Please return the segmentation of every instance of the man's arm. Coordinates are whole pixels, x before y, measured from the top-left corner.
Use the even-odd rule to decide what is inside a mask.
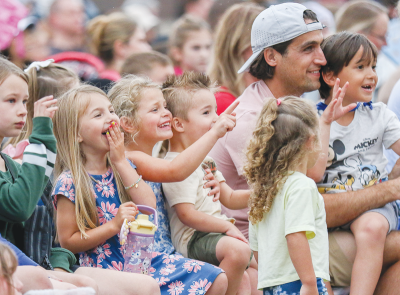
[[[323,195],[325,203],[326,216],[326,220],[328,228],[336,227],[343,225],[356,218],[363,213],[369,210],[381,207],[390,202],[400,199],[400,179],[390,180],[367,188],[362,190],[333,194],[325,194]]]

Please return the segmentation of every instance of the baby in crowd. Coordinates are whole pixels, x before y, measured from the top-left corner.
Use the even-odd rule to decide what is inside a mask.
[[[376,47],[364,35],[343,32],[331,36],[325,39],[321,46],[327,61],[326,65],[321,69],[321,84],[320,93],[325,102],[318,103],[317,107],[320,114],[325,112],[326,104],[330,103],[337,83],[347,89],[343,99],[343,105],[356,104],[352,111],[332,123],[330,132],[329,145],[329,158],[324,175],[318,183],[320,193],[334,193],[359,190],[388,180],[388,174],[385,168],[387,161],[383,154],[383,145],[400,155],[400,123],[395,114],[387,108],[384,103],[371,103],[372,95],[377,83],[376,65],[377,53]],[[351,278],[350,294],[373,294],[382,270],[383,252],[387,233],[398,228],[398,208],[395,202],[391,202],[380,208],[370,210],[340,228],[349,230],[354,234],[357,250]]]
[[[221,213],[221,203],[231,209],[241,209],[247,207],[250,191],[234,191],[226,184],[222,175],[217,169],[215,162],[210,157],[206,157],[203,163],[184,181],[172,183],[163,183],[163,188],[167,202],[168,215],[171,225],[172,240],[177,250],[187,257],[204,261],[220,267],[225,271],[228,278],[228,289],[226,294],[236,294],[238,290],[244,275],[249,277],[254,292],[256,292],[257,272],[257,265],[246,239],[234,225],[234,219],[228,218]],[[170,149],[165,158],[172,161],[209,131],[218,118],[216,102],[214,95],[215,86],[207,75],[191,72],[185,72],[181,77],[170,76],[163,86],[163,94],[173,118],[171,123],[173,136],[170,140]],[[206,168],[211,168],[220,186],[219,201],[209,195],[209,189],[204,189]]]

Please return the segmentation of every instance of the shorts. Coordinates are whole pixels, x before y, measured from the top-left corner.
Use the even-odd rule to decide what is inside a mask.
[[[399,216],[399,210],[397,205],[395,201],[394,202],[388,203],[382,207],[374,209],[369,210],[363,213],[363,214],[371,212],[375,212],[380,214],[384,216],[387,220],[389,224],[389,228],[387,233],[388,235],[391,231],[399,229],[398,228]],[[350,230],[350,228],[351,224],[357,219],[355,219],[342,226],[338,227],[339,229],[346,230]]]
[[[330,281],[332,286],[341,287],[346,287],[350,286],[351,278],[353,263],[347,259],[347,258],[340,247],[334,235],[335,231],[331,231],[328,233],[329,247],[329,273],[331,281]],[[350,231],[346,231],[350,235],[354,235]]]
[[[299,295],[302,284],[300,280],[296,280],[298,281],[291,282],[284,284],[276,286],[265,288],[263,290],[263,295],[286,295],[290,294]],[[328,292],[324,282],[322,278],[317,278],[317,282],[318,294],[321,295],[328,295]]]
[[[188,257],[194,259],[206,262],[214,265],[219,267],[220,262],[217,258],[216,253],[216,248],[217,244],[222,237],[226,236],[226,234],[220,233],[210,233],[198,231],[195,231],[189,242],[187,247],[188,253]],[[253,252],[251,252],[249,263],[246,269],[249,267],[253,256]]]

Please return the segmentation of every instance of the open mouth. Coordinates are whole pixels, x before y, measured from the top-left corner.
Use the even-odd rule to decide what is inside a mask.
[[[372,85],[362,85],[364,86],[360,86],[365,90],[371,91],[373,88],[373,86]]]
[[[166,122],[160,125],[158,126],[161,128],[171,127],[170,126],[170,122]]]

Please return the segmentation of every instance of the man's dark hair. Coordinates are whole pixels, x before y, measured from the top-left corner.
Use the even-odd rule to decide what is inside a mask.
[[[326,65],[321,68],[321,72],[320,81],[321,85],[319,91],[322,99],[327,99],[330,94],[331,87],[325,83],[322,75],[331,71],[335,77],[341,72],[344,67],[348,66],[350,62],[357,53],[361,46],[363,47],[363,54],[360,60],[366,60],[369,62],[376,61],[378,52],[376,46],[363,35],[357,33],[342,32],[335,34],[328,37],[322,42],[321,47],[327,61]]]
[[[275,67],[270,66],[265,60],[263,52],[254,60],[249,69],[250,74],[260,80],[271,79],[273,78]],[[288,41],[271,46],[274,49],[278,52],[284,57],[287,53],[287,49],[294,39]],[[310,20],[314,22],[318,22],[317,15],[311,10],[308,9],[303,12],[303,20]]]

